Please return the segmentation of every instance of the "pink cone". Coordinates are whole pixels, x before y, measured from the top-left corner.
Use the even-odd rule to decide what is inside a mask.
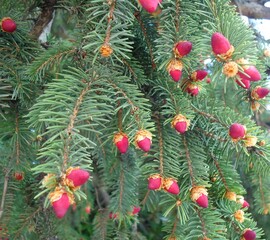
[[[241,78],[246,79],[250,81],[259,81],[261,78],[261,76],[259,72],[255,66],[250,66],[246,69],[244,69],[244,74],[240,72],[238,72],[238,74]]]
[[[256,233],[250,229],[248,229],[244,232],[243,236],[245,240],[252,240],[256,239]]]
[[[181,41],[177,43],[175,47],[177,53],[182,57],[188,55],[192,49],[192,43],[188,41]]]
[[[235,139],[244,138],[246,133],[246,130],[244,126],[240,124],[236,123],[235,123],[231,125],[229,129],[229,134],[231,137],[231,138]]]
[[[4,18],[0,21],[2,21],[1,24],[2,31],[10,33],[13,33],[15,31],[17,27],[15,22],[10,18]]]
[[[192,96],[197,96],[199,92],[199,88],[197,87],[192,87],[194,88],[187,87],[186,89],[187,93],[188,93]]]
[[[139,213],[141,209],[140,207],[136,206],[134,206],[133,209],[132,214],[134,215]]]
[[[67,178],[73,182],[74,187],[80,186],[87,182],[88,178],[89,180],[90,175],[86,170],[80,169],[73,169],[67,176]]]
[[[170,73],[170,75],[175,82],[177,82],[181,79],[182,73],[182,71],[180,70],[171,70]]]
[[[127,137],[125,136],[123,136],[122,140],[118,141],[116,144],[116,146],[121,153],[126,153],[126,152],[128,149],[129,145],[129,141]]]
[[[180,190],[178,185],[176,181],[172,180],[172,182],[170,186],[168,187],[167,188],[165,185],[164,190],[170,193],[175,195],[179,194]]]
[[[161,1],[157,0],[139,0],[139,1],[142,6],[147,12],[152,13],[156,11],[158,6],[159,2],[161,3]]]
[[[177,122],[174,127],[177,131],[178,132],[181,134],[184,134],[186,132],[187,128],[187,122],[183,121],[179,122]]]
[[[202,194],[196,201],[196,203],[200,206],[204,208],[207,208],[208,206],[208,197],[206,195]]]
[[[197,70],[196,73],[197,73],[196,78],[197,80],[201,81],[207,76],[208,72],[205,70]]]
[[[162,182],[162,178],[161,176],[155,177],[150,176],[148,179],[148,189],[151,190],[157,190],[161,188]]]
[[[251,84],[249,80],[242,78],[240,83],[240,80],[236,80],[236,83],[240,86],[245,89],[249,89]]]
[[[249,208],[250,205],[249,204],[246,200],[244,200],[242,206],[242,208]]]
[[[52,205],[57,218],[63,218],[68,210],[70,205],[69,198],[67,194],[68,193],[63,193],[61,197],[61,198],[56,201],[53,202]]]
[[[228,39],[222,34],[218,32],[217,32],[213,34],[211,40],[212,49],[215,54],[224,54],[230,49],[231,45]]]
[[[260,87],[261,88],[257,88],[256,91],[257,94],[259,98],[263,98],[267,96],[269,94],[270,90],[266,88]]]
[[[142,140],[137,142],[138,147],[145,152],[148,152],[150,150],[151,146],[151,140],[148,138],[146,137]]]

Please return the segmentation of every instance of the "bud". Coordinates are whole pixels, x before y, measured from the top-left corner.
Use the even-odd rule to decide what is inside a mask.
[[[161,4],[162,0],[139,0],[139,2],[143,8],[144,9],[148,12],[150,13],[154,13],[156,11],[159,4],[160,2]]]
[[[19,181],[22,181],[24,178],[24,172],[15,172],[14,174],[14,178]]]
[[[113,54],[113,49],[111,47],[108,43],[104,43],[100,48],[100,53],[102,57],[107,57],[111,56],[112,52]]]
[[[85,170],[79,168],[81,167],[74,167],[76,168],[71,167],[67,169],[66,174],[66,185],[67,185],[73,188],[74,186],[75,188],[80,186],[87,182],[90,176],[90,174]]]
[[[236,76],[238,72],[238,66],[236,62],[230,61],[232,62],[228,62],[224,64],[223,68],[223,72],[227,77],[231,77],[231,78]]]
[[[135,145],[138,149],[139,148],[145,152],[148,152],[150,149],[152,142],[152,135],[149,131],[145,130],[138,130],[135,137]]]
[[[110,212],[109,214],[109,218],[112,219],[117,219],[118,217],[118,213],[114,213]]]
[[[222,61],[230,59],[234,51],[234,47],[230,44],[229,40],[220,33],[218,32],[217,32],[213,34],[211,40],[212,49],[215,55],[218,55],[217,58],[220,62],[220,60]]]
[[[180,114],[176,115],[173,119],[171,124],[176,130],[178,132],[181,134],[185,133],[187,131],[190,124],[190,120],[186,119],[186,117]]]
[[[238,203],[242,205],[242,208],[249,208],[250,205],[249,204],[244,198],[243,196],[238,195],[237,198],[237,203]]]
[[[264,56],[266,57],[270,57],[270,50],[269,49],[265,49],[264,52]]]
[[[150,177],[148,179],[148,189],[153,190],[160,190],[162,186],[163,182],[163,179],[161,175],[159,174],[152,174],[154,175],[150,175]]]
[[[237,140],[244,138],[246,133],[246,127],[243,125],[236,123],[235,123],[231,125],[229,129],[229,134],[233,140],[239,141]]]
[[[258,137],[252,136],[247,136],[243,139],[244,141],[245,148],[246,147],[254,147],[256,144],[258,139],[256,138]]]
[[[128,138],[126,134],[122,132],[121,132],[114,134],[114,138],[113,141],[116,146],[120,152],[121,153],[126,153],[127,149],[128,151],[129,142]]]
[[[268,88],[264,88],[260,86],[258,86],[252,90],[251,95],[252,99],[257,100],[262,99],[268,95],[270,91]]]
[[[226,191],[225,196],[225,198],[232,201],[236,201],[236,196],[237,196],[235,192]]]
[[[242,236],[242,240],[255,240],[256,238],[256,232],[255,232],[249,228],[247,230],[246,228],[243,232]]]
[[[178,60],[174,59],[172,59],[169,63],[167,67],[167,70],[170,75],[175,82],[177,82],[181,79],[183,66],[182,62]]]
[[[180,58],[181,58],[189,54],[192,49],[192,43],[188,41],[178,41],[180,42],[176,43],[173,50],[175,55],[176,56]]]
[[[168,192],[175,195],[179,194],[180,190],[176,180],[172,178],[168,178],[164,179],[163,185],[163,189]]]
[[[3,32],[12,33],[16,30],[17,27],[15,22],[9,17],[5,17],[0,21],[0,25]]]
[[[203,208],[207,208],[208,206],[208,194],[206,188],[202,186],[196,186],[191,189],[191,194],[190,192],[191,199],[192,201],[197,203],[199,206]]]
[[[245,66],[247,67],[243,67],[244,71],[244,73],[243,73],[239,71],[238,74],[240,77],[241,78],[246,79],[250,81],[259,81],[261,78],[261,76],[259,72],[255,66]]]
[[[206,83],[209,83],[207,84],[211,83],[211,78],[207,78],[206,81]]]
[[[244,216],[244,212],[241,210],[237,210],[234,214],[235,219],[239,222],[242,223],[243,223],[245,219]]]
[[[191,74],[191,77],[192,81],[201,81],[207,76],[208,72],[205,70],[197,70]]]
[[[139,206],[134,206],[133,208],[132,215],[135,215],[139,213],[141,209]]]
[[[85,211],[88,215],[89,214],[91,213],[91,208],[89,204],[85,207]]]
[[[236,83],[240,86],[245,89],[249,89],[251,84],[249,80],[242,78],[241,80],[240,78],[236,80]]]
[[[188,84],[185,90],[186,92],[192,96],[197,96],[199,92],[199,87],[196,85],[192,84]]]

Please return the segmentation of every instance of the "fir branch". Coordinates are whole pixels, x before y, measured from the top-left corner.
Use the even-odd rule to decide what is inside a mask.
[[[195,130],[203,134],[204,135],[213,139],[215,139],[221,142],[228,142],[228,139],[222,138],[217,136],[210,132],[206,131],[205,130],[201,128],[196,126],[194,129]]]
[[[15,122],[15,126],[16,140],[16,164],[18,165],[20,162],[20,148],[19,133],[19,115],[17,107],[16,108]]]
[[[203,234],[205,236],[207,236],[207,232],[204,219],[202,218],[201,211],[197,208],[195,208],[195,210],[197,213],[200,220],[201,225]]]
[[[196,183],[193,172],[192,161],[190,155],[188,146],[186,138],[185,134],[184,136],[183,134],[182,138],[185,149],[187,164],[188,162],[188,167],[190,175],[192,187],[196,186]]]
[[[160,117],[159,115],[157,116],[156,114],[157,124],[158,137],[159,145],[159,156],[160,168],[159,166],[160,170],[160,174],[163,175],[163,168],[164,158],[164,154],[163,137],[162,130],[160,121]]]
[[[260,174],[259,175],[259,188],[260,196],[264,211],[267,209],[268,209],[267,204],[265,200],[265,197],[263,189],[262,178]]]
[[[107,2],[110,6],[109,12],[107,20],[108,21],[107,26],[106,34],[105,37],[104,44],[109,44],[111,32],[112,25],[111,23],[114,17],[114,13],[116,2],[116,0],[109,0],[111,1],[107,1]]]
[[[10,171],[6,170],[6,173],[4,179],[3,191],[2,196],[0,208],[0,220],[2,217],[4,212],[4,208],[6,196],[7,191],[8,187],[9,175]]]

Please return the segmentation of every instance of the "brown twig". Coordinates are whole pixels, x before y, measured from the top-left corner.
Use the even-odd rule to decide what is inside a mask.
[[[2,197],[1,201],[0,210],[0,219],[2,218],[4,211],[5,200],[7,191],[8,184],[9,178],[9,171],[7,171],[4,178],[4,184]]]
[[[162,130],[160,122],[160,120],[159,116],[156,116],[157,120],[157,128],[158,132],[159,146],[159,156],[160,170],[160,174],[163,175],[163,170],[164,160],[164,156],[163,139]]]
[[[16,109],[15,125],[16,141],[16,164],[18,165],[20,161],[20,149],[19,134],[19,120],[18,109]]]
[[[113,19],[113,13],[115,9],[116,1],[117,0],[112,0],[108,1],[109,6],[110,4],[110,9],[108,19],[107,18],[108,22],[106,33],[106,36],[104,42],[104,44],[108,44],[110,40],[111,30],[112,27],[111,22]]]

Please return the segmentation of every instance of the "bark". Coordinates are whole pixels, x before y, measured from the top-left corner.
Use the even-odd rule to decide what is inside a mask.
[[[249,17],[247,18],[264,19],[270,19],[270,8],[264,6],[264,3],[268,2],[268,0],[236,0],[232,1],[237,7],[238,12],[242,15]]]
[[[35,38],[37,39],[40,35],[45,27],[46,27],[53,17],[54,8],[55,4],[56,6],[57,0],[44,0],[43,4],[41,7],[41,12],[30,34]]]

